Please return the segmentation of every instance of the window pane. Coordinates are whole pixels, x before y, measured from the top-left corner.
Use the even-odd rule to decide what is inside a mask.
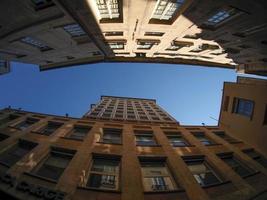
[[[253,172],[253,170],[249,168],[242,163],[238,160],[233,157],[228,157],[226,158],[222,158],[223,161],[227,164],[238,174],[242,177],[249,175]]]
[[[40,176],[41,176],[55,180],[58,180],[66,167],[67,167],[72,157],[71,155],[65,155],[58,153],[51,152],[51,153],[49,156],[45,161],[41,167],[37,170],[36,174]]]
[[[205,160],[196,161],[190,160],[192,161],[186,161],[187,164],[194,177],[198,183],[202,186],[205,186],[219,183],[221,182],[219,178],[218,177],[208,164]]]

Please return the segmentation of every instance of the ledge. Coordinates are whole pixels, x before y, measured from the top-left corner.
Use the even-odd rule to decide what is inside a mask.
[[[228,180],[227,181],[223,181],[219,183],[207,185],[206,186],[202,186],[202,188],[206,189],[204,188],[210,188],[219,186],[224,185],[230,183],[232,183],[232,181]]]
[[[176,193],[185,192],[185,190],[183,189],[175,189],[177,190],[172,190],[158,191],[144,191],[144,194],[155,194],[170,193]]]
[[[248,175],[244,176],[241,177],[245,179],[250,177],[261,173],[260,171],[256,171]]]
[[[77,188],[79,189],[93,191],[103,192],[110,193],[115,193],[119,194],[122,192],[119,190],[113,190],[101,189],[88,187],[78,186]]]
[[[55,185],[58,181],[48,178],[37,175],[29,172],[25,172],[22,174],[28,175],[28,176],[40,179],[46,181],[53,183],[55,183]]]
[[[137,143],[136,147],[160,147],[162,146],[158,144],[154,145],[138,145]]]
[[[103,142],[99,141],[101,142],[97,142],[95,143],[102,144],[115,145],[122,145],[122,143],[115,143]]]
[[[72,138],[70,137],[59,137],[62,139],[73,140],[81,142],[85,139]]]

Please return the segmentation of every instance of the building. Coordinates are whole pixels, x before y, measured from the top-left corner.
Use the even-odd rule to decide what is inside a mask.
[[[224,82],[223,99],[221,109],[219,124],[230,134],[255,147],[259,151],[267,157],[267,148],[266,144],[267,138],[266,134],[267,132],[267,80],[250,78],[242,77],[238,77],[236,83],[228,82]]]
[[[224,130],[224,126],[197,126],[181,125],[157,104],[157,100],[106,96],[102,96],[99,103],[92,105],[92,109],[81,118],[62,117],[11,109],[0,110],[0,185],[1,197],[8,199],[48,199],[59,200],[64,199],[85,200],[158,200],[162,199],[179,200],[240,200],[251,199],[255,200],[266,199],[267,195],[267,160],[250,146],[243,142],[231,136]]]
[[[2,75],[10,72],[10,63],[8,61],[0,60],[0,75]]]
[[[218,1],[208,0],[154,0],[148,1],[138,0],[27,0],[18,2],[14,0],[2,0],[0,5],[1,17],[0,23],[1,27],[0,38],[0,59],[13,60],[21,62],[32,63],[39,65],[41,70],[45,70],[74,65],[101,62],[147,62],[196,65],[220,67],[235,69],[241,72],[262,75],[266,75],[267,70],[266,61],[266,22],[266,1],[235,0],[231,1],[225,0]],[[16,17],[12,16],[16,13]]]

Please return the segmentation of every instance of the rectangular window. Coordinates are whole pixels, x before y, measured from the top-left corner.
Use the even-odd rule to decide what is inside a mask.
[[[10,136],[0,133],[0,142],[8,138]]]
[[[53,49],[42,42],[34,38],[28,36],[26,37],[25,37],[19,40],[21,41],[21,42],[32,46],[39,49],[41,51],[46,51],[51,50]]]
[[[239,114],[244,116],[249,117],[251,118],[253,113],[254,106],[254,102],[253,101],[239,98],[234,98],[233,103],[233,113]]]
[[[91,127],[83,126],[77,126],[79,125],[75,126],[74,127],[69,136],[69,138],[81,140],[83,140],[91,129]]]
[[[123,36],[123,32],[121,31],[111,31],[109,32],[104,32],[104,35],[107,36]]]
[[[222,160],[238,174],[242,177],[248,176],[249,175],[255,172],[255,171],[247,166],[239,160],[236,158],[231,154],[227,155],[218,155]]]
[[[21,159],[34,148],[38,144],[23,140],[19,140],[18,143],[17,143],[0,154],[0,163],[1,163],[9,167],[13,166],[13,165]]]
[[[105,143],[116,144],[121,144],[122,142],[122,131],[121,129],[105,128],[103,130],[103,134],[101,140],[101,142]]]
[[[151,191],[155,192],[162,191],[171,191],[177,189],[177,186],[164,160],[158,160],[156,161],[152,160],[146,159],[140,161],[143,179],[143,183],[144,189],[147,192]]]
[[[157,144],[154,138],[153,133],[152,131],[135,131],[135,133],[136,145],[141,146],[156,146]]]
[[[48,136],[55,132],[58,128],[62,126],[62,123],[51,122],[47,122],[49,123],[44,127],[39,130],[38,133],[44,135]]]
[[[215,131],[217,132],[212,132],[215,134],[226,141],[230,143],[235,143],[240,142],[234,138],[233,138],[230,136],[224,133],[226,132],[223,131]]]
[[[243,150],[243,152],[253,159],[264,167],[267,168],[267,159],[253,149],[249,149],[247,150]]]
[[[210,145],[217,144],[208,138],[206,136],[204,132],[196,132],[194,133],[193,131],[193,135],[203,144],[206,145]]]
[[[171,145],[175,147],[181,147],[190,146],[189,144],[181,134],[182,133],[175,133],[175,134],[173,133],[169,134],[171,133],[166,133],[166,135]]]
[[[229,19],[239,13],[240,12],[236,9],[232,7],[227,7],[225,8],[224,8],[220,10],[219,10],[211,16],[208,19],[204,24],[207,25],[211,26],[215,26]]]
[[[137,49],[150,49],[155,45],[159,44],[160,42],[161,41],[151,40],[137,40]]]
[[[0,126],[4,124],[8,123],[20,117],[16,115],[11,115],[13,114],[9,115],[9,116],[4,118],[0,120]]]
[[[27,118],[27,119],[21,122],[14,126],[14,127],[19,129],[21,130],[25,130],[31,126],[39,121],[39,119],[31,118]]]
[[[148,36],[162,36],[165,34],[162,32],[145,32],[145,34],[143,35]]]
[[[87,184],[88,187],[101,189],[110,190],[118,190],[119,188],[119,179],[120,167],[119,169],[120,160],[117,158],[113,158],[109,157],[111,158],[94,158],[93,161],[90,171],[89,178]]]
[[[63,27],[63,28],[70,36],[74,37],[78,37],[86,35],[85,31],[83,30],[79,24],[70,24]]]
[[[53,1],[51,0],[32,0],[33,3],[35,7],[35,10],[39,10],[47,8],[51,6],[54,6],[55,5]]]
[[[204,44],[198,45],[196,48],[191,50],[190,52],[198,53],[206,50],[215,50],[219,49],[219,46],[215,45],[207,44],[206,43]]]
[[[58,180],[63,173],[65,169],[68,165],[74,155],[75,152],[73,150],[69,150],[59,149],[53,148],[50,152],[47,158],[39,165],[37,167],[34,171],[34,175],[35,174],[39,176],[54,180]]]
[[[116,19],[120,17],[119,6],[119,0],[96,0],[96,3],[98,10],[99,13],[98,13],[101,19]]]
[[[187,165],[189,169],[192,173],[197,182],[202,186],[205,186],[214,185],[222,182],[221,178],[215,172],[209,164],[204,158],[205,157],[197,158],[188,158],[184,157],[184,160]]]
[[[185,0],[157,0],[156,6],[155,7],[151,18],[153,19],[164,20],[170,20],[175,16],[179,9],[181,7]]]
[[[165,50],[172,51],[176,51],[184,47],[189,47],[193,45],[195,43],[190,42],[180,41],[174,41],[170,44],[172,45]]]
[[[124,49],[125,42],[123,41],[116,41],[112,42],[108,42],[108,46],[109,45],[111,49],[118,49],[116,50]]]
[[[264,116],[263,125],[267,125],[267,105],[266,103]]]
[[[229,96],[225,96],[223,106],[223,111],[226,111],[227,113],[229,104],[230,97]]]

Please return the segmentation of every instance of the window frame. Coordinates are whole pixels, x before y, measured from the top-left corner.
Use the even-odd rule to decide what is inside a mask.
[[[155,137],[153,131],[149,131],[145,130],[147,131],[139,130],[134,130],[135,142],[136,146],[141,146],[146,147],[147,145],[147,147],[151,146],[151,147],[155,146],[159,146],[158,142],[157,142]],[[141,141],[137,140],[138,135],[140,137],[149,137],[153,139],[151,140],[150,141],[150,142],[143,141],[139,140]],[[149,143],[152,141],[153,141],[153,143]]]
[[[182,157],[185,163],[192,174],[192,175],[198,184],[202,187],[208,187],[221,184],[224,182],[223,178],[219,172],[215,169],[214,168],[205,158],[205,156],[201,156],[202,155],[198,156],[184,156]],[[201,178],[200,174],[202,174],[203,173],[198,174],[198,179],[196,178],[194,173],[191,171],[190,166],[189,168],[190,163],[198,163],[203,164],[208,171],[205,171],[205,175],[207,173],[211,173],[217,180],[218,182],[207,184],[205,184],[203,179]]]
[[[88,188],[96,190],[109,191],[120,191],[121,177],[121,157],[116,155],[112,155],[106,156],[108,155],[102,155],[94,154],[92,157],[90,165],[88,171],[88,177],[85,184],[85,187]],[[115,178],[114,180],[115,184],[115,188],[113,189],[107,188],[103,188],[90,186],[90,181],[91,175],[100,175],[102,179],[103,174],[105,176],[114,176]],[[100,171],[93,170],[94,164],[96,160],[103,162],[107,161],[111,163],[115,163],[117,164],[115,167],[115,171],[114,173],[110,172],[105,172],[105,166],[102,172]]]
[[[67,149],[55,147],[51,147],[50,151],[43,157],[31,171],[30,174],[40,178],[54,182],[58,182],[58,181],[62,176],[72,160],[75,155],[76,151],[71,149]],[[44,165],[48,165],[46,167],[48,166],[48,168],[52,166],[52,167],[56,168],[58,166],[53,166],[45,163],[49,160],[49,158],[53,156],[58,157],[64,157],[69,159],[66,167],[65,168],[61,168],[62,172],[60,174],[57,178],[53,178],[39,174],[41,169],[42,170],[46,168],[43,168]],[[58,168],[60,168],[59,166]]]
[[[142,183],[144,190],[144,192],[154,193],[161,192],[165,192],[176,191],[180,189],[181,189],[169,167],[167,162],[166,157],[141,157],[143,156],[139,157],[139,161],[142,178]],[[151,190],[146,190],[145,179],[151,179],[151,182],[153,183],[154,182],[152,178],[162,178],[161,181],[154,181],[157,182],[161,182],[165,184],[161,185],[154,185],[154,189],[152,183],[151,186]],[[156,168],[156,170],[159,166],[161,172],[162,171],[166,173],[167,174],[154,174],[156,175],[150,174],[146,174],[144,169],[145,167]],[[166,182],[165,178],[169,179],[169,180],[172,185],[171,187],[174,189],[169,189],[169,187],[166,183]],[[153,165],[151,166],[145,166],[143,165],[148,165]],[[153,166],[154,165],[152,164],[156,165],[157,166]],[[160,187],[163,186],[162,188]]]
[[[242,116],[249,118],[251,120],[252,120],[254,112],[255,106],[255,102],[252,100],[247,99],[243,98],[235,97],[233,99],[232,109],[232,113]],[[250,103],[252,107],[251,106],[251,111],[250,115],[249,115],[245,113],[243,112],[245,111],[240,112],[239,109],[240,101],[243,101],[243,104],[245,104],[249,102]]]

